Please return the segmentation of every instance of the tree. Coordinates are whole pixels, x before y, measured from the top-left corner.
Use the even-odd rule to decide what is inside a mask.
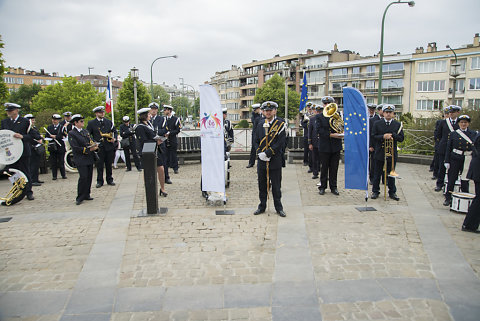
[[[10,94],[9,102],[19,104],[22,108],[22,114],[24,115],[31,112],[31,107],[33,100],[34,96],[36,96],[42,89],[39,84],[34,84],[30,85],[21,85],[18,90]]]
[[[92,109],[98,106],[103,105],[105,96],[102,94],[97,92],[90,82],[84,84],[78,83],[76,79],[72,77],[64,77],[61,82],[48,86],[33,97],[33,102],[31,106],[31,112],[36,113],[48,109],[53,110],[60,114],[66,111],[70,111],[74,114],[81,114],[85,117],[93,116]]]
[[[256,94],[254,98],[254,103],[262,103],[266,101],[275,101],[278,105],[277,116],[284,118],[285,114],[285,80],[276,73],[263,85],[263,86],[257,89]],[[289,88],[288,91],[288,113],[289,119],[293,119],[299,112],[298,108],[300,101],[300,94],[293,90]]]
[[[115,117],[119,122],[123,116],[128,116],[132,119],[135,119],[134,89],[133,80],[130,75],[124,79],[122,88],[118,94],[118,98],[117,107],[114,106],[115,110]],[[146,88],[143,84],[137,81],[137,106],[138,110],[147,107],[151,101],[151,97]]]
[[[190,103],[187,97],[183,97],[179,96],[181,97],[176,97],[172,99],[172,107],[173,107],[177,117],[182,116],[184,120],[188,110],[190,115],[192,111],[192,110],[190,106]]]
[[[154,99],[153,101],[157,102],[160,106],[161,107],[165,104],[170,104],[170,96],[162,86],[158,85],[153,85],[153,93]]]
[[[195,100],[193,105],[191,109],[191,113],[189,110],[190,115],[194,116],[191,118],[193,119],[199,119],[200,107],[200,99],[198,96]]]
[[[250,126],[247,120],[245,119],[243,119],[238,122],[238,124],[234,127],[237,128],[249,128]]]
[[[5,69],[4,62],[5,62],[2,57],[3,55],[1,51],[1,50],[0,51],[0,102],[1,104],[5,103],[9,95],[8,90],[3,78],[3,74],[5,73]],[[5,47],[0,34],[0,50],[4,48]]]

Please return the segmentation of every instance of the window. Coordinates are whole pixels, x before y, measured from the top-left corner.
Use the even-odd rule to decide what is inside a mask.
[[[234,99],[239,98],[240,94],[239,96],[239,92],[228,92],[227,95],[227,99]]]
[[[469,91],[470,90],[480,90],[480,78],[474,78],[470,79]]]
[[[243,103],[245,104],[244,107],[248,107],[252,105],[253,105],[253,100],[247,100]]]
[[[230,110],[231,109],[239,109],[239,104],[237,103],[227,103],[226,106],[226,108]]]
[[[375,81],[373,80],[367,80],[365,83],[365,88],[368,89],[374,89],[375,87]]]
[[[402,104],[402,96],[383,96],[382,99],[383,103],[390,104],[398,105]]]
[[[463,103],[463,99],[455,99],[454,103],[452,104],[462,107]]]
[[[227,114],[227,119],[229,119],[231,121],[236,121],[240,119],[240,115],[238,114]]]
[[[347,76],[348,73],[347,68],[339,68],[337,69],[332,69],[332,74],[331,72],[332,77],[336,77],[339,78],[343,76]]]
[[[397,79],[382,79],[382,88],[403,88],[403,79],[399,78]]]
[[[446,60],[436,60],[434,61],[420,62],[418,66],[418,73],[428,73],[441,72],[445,72],[446,70]]]
[[[264,80],[265,82],[272,78],[274,75],[275,74],[271,74],[269,75],[265,75]]]
[[[353,67],[352,70],[352,75],[357,75],[357,77],[360,73],[360,67]]]
[[[307,72],[306,76],[307,80],[307,84],[321,82],[319,83],[324,83],[325,81],[325,70],[320,70],[322,71],[315,71]]]
[[[52,81],[50,80],[46,80],[46,85],[51,85],[52,83]]]
[[[375,104],[375,98],[371,97],[367,97],[366,100],[367,104]]]
[[[366,71],[368,75],[374,75],[375,73],[375,67],[374,65],[370,65],[366,67]]]
[[[258,77],[251,77],[247,78],[247,84],[257,84],[258,82]]]
[[[33,79],[33,84],[37,84],[42,85],[44,84],[44,80],[42,79]]]
[[[358,89],[360,89],[360,81],[353,81],[352,83],[352,87]]]
[[[382,68],[383,72],[395,71],[399,71],[404,70],[404,64],[403,62],[401,63],[397,63],[385,64],[384,63]]]
[[[471,63],[471,69],[480,69],[480,56],[476,57],[473,57]]]
[[[464,89],[465,84],[465,80],[463,79],[457,79],[456,82],[456,93],[464,93],[465,87]]]
[[[423,81],[417,82],[417,91],[420,92],[426,92],[441,91],[445,90],[445,80],[435,80],[433,81]]]
[[[24,79],[22,78],[9,77],[5,77],[3,78],[5,83],[10,84],[24,84]]]
[[[338,82],[336,83],[332,83],[332,88],[334,93],[340,93],[342,92],[342,88],[347,86],[347,82]]]
[[[480,99],[469,99],[468,102],[468,108],[470,108],[476,110],[480,110]]]
[[[435,110],[439,110],[443,109],[444,100],[417,100],[417,103],[416,110],[428,110],[430,111]]]
[[[226,96],[228,95],[225,94],[221,94],[220,96],[221,100],[226,100]]]
[[[465,73],[466,67],[466,59],[458,59],[457,62],[459,64],[458,71],[461,73]],[[455,63],[455,60],[454,60],[452,61],[451,62],[451,63]]]

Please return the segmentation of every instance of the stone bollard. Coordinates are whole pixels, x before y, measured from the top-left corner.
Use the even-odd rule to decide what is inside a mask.
[[[142,152],[142,161],[144,177],[144,181],[146,197],[147,209],[143,209],[141,214],[139,216],[155,215],[159,214],[163,214],[167,212],[166,208],[159,209],[158,204],[158,197],[157,172],[157,168],[156,143],[150,142],[144,144]]]

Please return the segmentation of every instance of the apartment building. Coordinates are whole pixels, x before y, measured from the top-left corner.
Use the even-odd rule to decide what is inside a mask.
[[[250,115],[248,111],[249,106],[241,108],[241,95],[240,80],[241,68],[233,64],[230,69],[218,72],[215,73],[215,76],[211,77],[209,84],[215,87],[219,95],[222,108],[227,108],[228,112],[227,117],[234,125],[243,119],[249,119]]]
[[[20,67],[16,68],[8,67],[3,77],[9,92],[13,92],[17,90],[22,85],[28,85],[37,84],[44,88],[49,85],[52,85],[59,82],[62,83],[62,77],[59,77],[58,72],[53,72],[52,74],[46,73],[43,68],[39,72],[31,70],[27,70]]]
[[[101,93],[105,93],[107,89],[108,84],[108,80],[107,76],[93,74],[89,75],[83,75],[83,74],[79,76],[75,76],[78,82],[83,83],[90,82],[97,92]],[[112,97],[114,106],[117,102],[119,90],[123,87],[123,82],[115,79],[115,77],[112,77]]]
[[[412,57],[412,62],[414,73],[411,84],[412,94],[410,102],[412,114],[416,117],[430,118],[439,115],[443,107],[451,104],[455,104],[461,106],[465,109],[480,109],[480,56],[479,33],[476,33],[473,39],[473,43],[456,48],[439,50],[435,42],[429,43],[425,51],[423,47],[417,48]],[[456,76],[456,84],[454,89],[454,78],[452,75]],[[458,68],[454,65],[456,61]]]

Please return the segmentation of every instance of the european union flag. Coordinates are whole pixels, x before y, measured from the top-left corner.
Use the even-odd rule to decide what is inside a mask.
[[[308,90],[307,86],[306,73],[304,72],[302,89],[300,102],[299,111],[302,111],[305,107],[308,100]]]
[[[344,116],[344,135],[345,155],[345,189],[351,189],[368,190],[368,171],[369,139],[369,118],[366,103],[362,93],[354,87],[343,87]]]

